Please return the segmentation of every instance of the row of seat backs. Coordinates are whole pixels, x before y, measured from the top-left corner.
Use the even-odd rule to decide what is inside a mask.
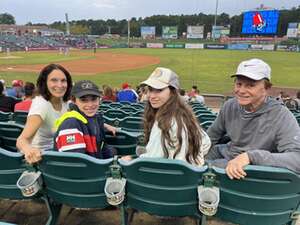
[[[117,149],[117,155],[135,155],[136,145],[144,145],[143,133],[139,132],[134,132],[123,130],[118,130],[115,137],[110,132],[106,132],[106,143],[112,146]],[[16,141],[19,136],[23,130],[24,126],[19,124],[7,122],[0,122],[0,147],[4,148],[13,152],[17,152]],[[138,123],[140,121],[132,121],[134,127],[134,122]]]
[[[290,222],[292,213],[299,207],[300,195],[300,180],[299,176],[285,169],[267,167],[249,166],[246,168],[247,176],[244,180],[230,180],[225,173],[224,169],[213,168],[213,173],[217,175],[220,189],[220,202],[216,217],[235,223],[248,225],[281,225]],[[207,167],[194,167],[182,161],[165,159],[139,158],[130,162],[119,160],[118,162],[121,167],[123,176],[127,179],[125,206],[156,215],[165,216],[201,216],[198,210],[197,191],[198,185],[202,183],[203,174],[207,171]],[[42,173],[44,184],[45,192],[55,203],[66,204],[72,207],[87,208],[104,208],[108,206],[104,192],[105,179],[110,176],[109,166],[113,163],[113,159],[101,160],[83,154],[73,153],[45,152],[38,168]],[[0,198],[18,199],[22,198],[15,185],[17,179],[24,169],[22,158],[19,153],[13,153],[0,149]]]
[[[16,111],[12,113],[13,112],[4,112],[0,111],[0,122],[4,122],[13,121],[20,124],[25,124],[27,119],[28,112],[22,111]]]
[[[133,103],[131,104],[126,104],[126,105],[118,103],[112,103],[110,104],[102,104],[99,106],[99,110],[105,110],[103,111],[110,109],[121,109],[125,111],[127,110],[127,109],[131,111],[132,109],[133,111],[140,110],[144,110],[144,105],[142,104]]]
[[[132,113],[123,111],[122,109],[110,109],[106,111],[103,111],[100,113],[104,114],[102,115],[108,117],[112,119],[119,118],[117,119],[122,119],[129,116],[138,117],[142,117],[144,113],[144,111],[140,110],[136,111]]]
[[[143,132],[143,118],[141,117],[134,117],[132,116],[126,117],[122,119],[114,118],[114,119],[104,116],[103,115],[104,121],[104,122],[115,127],[117,127],[127,131],[134,132]]]
[[[11,122],[0,122],[0,147],[2,147],[13,152],[17,152],[16,143],[16,141],[19,136],[23,130],[24,126],[24,125],[19,124],[9,121]]]

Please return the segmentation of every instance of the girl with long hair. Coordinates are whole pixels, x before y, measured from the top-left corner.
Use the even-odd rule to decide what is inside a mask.
[[[191,109],[182,99],[179,94],[179,83],[178,76],[172,70],[165,68],[157,67],[147,80],[141,83],[148,86],[148,94],[149,100],[146,106],[144,116],[144,126],[146,149],[146,153],[139,155],[142,157],[157,157],[184,160],[193,165],[202,166],[204,163],[204,156],[208,151],[211,145],[208,135],[203,131]]]

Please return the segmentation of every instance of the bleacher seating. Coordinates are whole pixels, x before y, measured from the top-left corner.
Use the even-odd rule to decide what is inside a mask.
[[[0,147],[4,148],[8,150],[16,152],[17,150],[16,145],[16,141],[19,136],[21,133],[24,127],[23,125],[14,123],[10,121],[11,122],[0,122]]]
[[[224,169],[192,166],[185,161],[153,158],[140,158],[130,161],[108,159],[106,160],[96,159],[88,155],[77,153],[64,153],[47,151],[43,153],[43,159],[38,165],[36,169],[42,173],[43,184],[42,189],[35,198],[43,198],[48,206],[49,215],[48,225],[58,224],[62,204],[78,208],[104,208],[108,206],[104,192],[105,180],[118,171],[121,177],[127,179],[125,191],[124,201],[120,206],[121,225],[130,224],[127,210],[131,208],[154,215],[172,217],[190,216],[199,219],[198,224],[206,225],[206,216],[202,215],[198,208],[198,198],[197,189],[201,184],[209,188],[220,187],[220,199],[215,217],[230,222],[246,225],[273,225],[294,224],[300,212],[300,176],[286,169],[260,166],[246,166],[247,176],[241,180],[232,180],[227,177]],[[22,154],[10,152],[0,148],[0,199],[32,199],[23,197],[15,184],[21,174],[26,168]],[[207,185],[207,180],[211,185]]]
[[[59,216],[61,212],[62,205],[67,205],[76,208],[93,208],[102,209],[109,206],[104,191],[105,182],[109,172],[109,167],[113,159],[99,160],[87,155],[78,153],[52,152],[50,151],[43,154],[43,159],[38,166],[43,175],[43,181],[45,188],[44,190],[48,198],[46,198],[51,217],[50,216],[47,223],[52,225],[57,224]]]

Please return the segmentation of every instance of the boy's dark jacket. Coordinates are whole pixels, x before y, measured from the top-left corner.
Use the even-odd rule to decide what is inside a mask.
[[[108,158],[112,157],[112,150],[105,142],[105,138],[104,121],[101,114],[96,114],[92,117],[88,117],[83,113],[79,109],[76,105],[70,104],[70,111],[66,113],[57,120],[56,123],[57,130],[54,137],[54,150],[58,151],[67,152],[75,152],[84,153],[92,156],[98,158]]]

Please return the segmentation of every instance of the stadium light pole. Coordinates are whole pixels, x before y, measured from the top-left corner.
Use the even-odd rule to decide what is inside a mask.
[[[128,31],[127,44],[129,49],[129,45],[130,43],[129,44],[130,40],[130,19],[128,19]]]
[[[214,25],[215,26],[216,26],[217,18],[218,4],[218,0],[216,0],[216,5],[215,12]]]

